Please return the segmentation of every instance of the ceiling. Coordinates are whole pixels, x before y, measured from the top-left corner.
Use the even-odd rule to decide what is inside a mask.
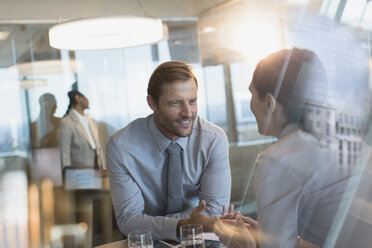
[[[178,59],[194,61],[197,57],[185,58],[181,56],[186,49],[193,52],[189,54],[199,54],[195,30],[201,25],[196,23],[199,17],[207,16],[212,12],[224,12],[226,6],[239,6],[244,3],[249,6],[254,3],[263,5],[267,9],[278,12],[292,3],[301,2],[307,2],[307,10],[319,11],[323,1],[319,0],[306,1],[302,0],[62,0],[0,0],[0,31],[8,31],[11,35],[5,40],[0,40],[0,68],[6,68],[17,63],[40,60],[53,59],[59,59],[60,55],[59,51],[49,46],[47,33],[49,28],[56,23],[68,20],[102,16],[119,15],[127,15],[150,16],[160,18],[166,21],[172,33],[169,38],[171,53],[175,54]],[[239,58],[239,54],[235,55],[228,51],[218,51],[218,57],[225,53],[228,58]],[[175,46],[180,39],[184,41],[183,46]],[[215,62],[215,58],[210,58]]]
[[[62,1],[58,0],[1,0],[0,17],[0,22],[10,20],[16,21],[21,20],[48,22],[57,22],[60,17],[62,21],[70,19],[83,18],[95,16],[128,14],[135,15],[143,15],[145,10],[151,16],[162,18],[177,18],[194,17],[200,12],[218,5],[227,0],[66,0]]]
[[[59,52],[55,49],[51,48],[48,43],[47,32],[49,27],[61,21],[91,17],[115,15],[137,15],[142,16],[147,15],[160,18],[166,21],[185,21],[196,20],[197,15],[227,2],[240,2],[236,0],[145,0],[66,0],[62,1],[58,0],[1,0],[0,7],[0,31],[5,31],[10,32],[9,38],[5,40],[0,40],[0,68],[8,67],[14,64],[32,60],[53,59],[59,59]]]

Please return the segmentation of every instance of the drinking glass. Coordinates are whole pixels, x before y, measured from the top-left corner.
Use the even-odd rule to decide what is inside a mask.
[[[185,225],[181,226],[180,230],[181,246],[183,248],[205,248],[205,244],[204,237],[203,229],[201,224],[188,224],[190,225]]]
[[[153,242],[151,234],[151,232],[146,230],[137,230],[135,231],[129,232],[128,237],[128,248],[153,248]]]

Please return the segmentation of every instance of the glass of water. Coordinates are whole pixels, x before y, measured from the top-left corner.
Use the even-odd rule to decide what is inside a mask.
[[[205,244],[204,237],[203,229],[201,224],[191,224],[187,225],[183,225],[180,230],[181,246],[183,248],[205,248]]]
[[[128,248],[153,248],[153,242],[151,234],[151,232],[146,230],[137,230],[135,231],[129,232],[128,237]]]

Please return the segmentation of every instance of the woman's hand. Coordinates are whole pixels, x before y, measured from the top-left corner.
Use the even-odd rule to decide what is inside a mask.
[[[241,217],[242,216],[237,215],[236,220],[236,224],[224,223],[217,217],[215,217],[215,221],[214,230],[215,233],[223,244],[230,248],[256,248],[256,243],[249,230]]]
[[[240,212],[234,213],[234,206],[232,203],[229,207],[228,211],[227,213],[226,207],[224,204],[222,210],[222,215],[220,218],[221,221],[226,224],[236,225],[236,220],[238,216],[241,218],[247,228],[251,231],[257,232],[258,230],[258,222],[255,220],[249,217],[243,216]]]
[[[225,217],[225,216],[220,218],[223,223],[227,224],[236,225],[236,220],[238,217],[241,218],[244,223],[245,226],[252,232],[252,231],[257,232],[258,230],[258,222],[255,220],[249,217],[244,216],[239,212],[238,212],[231,215],[225,215],[229,217]]]

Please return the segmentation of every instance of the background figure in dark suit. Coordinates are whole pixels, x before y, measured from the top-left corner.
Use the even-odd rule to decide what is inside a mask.
[[[83,113],[85,109],[89,108],[89,101],[83,94],[76,90],[71,90],[68,94],[70,102],[68,109],[64,117],[61,121],[58,128],[58,141],[61,154],[62,164],[63,168],[89,168],[104,169],[104,163],[102,157],[102,152],[99,140],[99,135],[96,122]]]

